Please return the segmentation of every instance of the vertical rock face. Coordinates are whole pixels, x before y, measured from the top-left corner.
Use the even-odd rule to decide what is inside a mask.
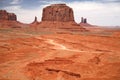
[[[55,4],[48,6],[43,9],[42,20],[43,21],[54,21],[65,22],[74,21],[74,16],[72,8],[69,7],[65,4]]]
[[[52,30],[57,32],[58,31],[64,31],[62,30],[66,31],[70,31],[74,32],[78,31],[76,32],[82,31],[86,31],[86,29],[82,27],[74,21],[74,16],[72,8],[69,7],[65,4],[53,4],[49,6],[48,6],[43,9],[42,17],[42,21],[41,22],[36,24],[36,17],[35,20],[31,25],[31,26],[35,26],[37,29],[38,30],[39,28],[46,29],[44,30],[50,29],[52,32]]]
[[[32,25],[40,23],[37,21],[37,17],[35,15],[35,18],[33,22],[31,23]]]
[[[8,20],[11,20],[16,21],[17,19],[15,14],[13,13],[9,13],[8,16]]]
[[[0,10],[0,20],[7,20],[8,19],[8,15],[6,11],[4,10]]]
[[[81,23],[83,23],[84,22],[84,18],[82,16],[81,18]]]
[[[16,21],[17,19],[16,15],[13,13],[8,13],[8,12],[4,10],[0,10],[0,20],[5,20],[12,21]]]
[[[9,28],[7,27],[12,28],[20,28],[24,26],[28,26],[17,21],[17,17],[14,13],[10,13],[5,10],[0,10],[0,29],[1,27],[4,28]]]
[[[37,17],[35,15],[35,19],[34,22],[37,22]]]
[[[81,18],[81,23],[87,23],[87,19],[82,17]]]

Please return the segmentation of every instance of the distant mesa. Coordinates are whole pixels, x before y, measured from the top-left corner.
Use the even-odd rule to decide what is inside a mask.
[[[93,31],[98,32],[99,31],[103,31],[103,29],[98,26],[89,24],[87,21],[87,18],[81,17],[81,22],[78,24],[89,31]]]
[[[81,20],[80,25],[85,27],[86,25],[86,27],[89,26],[93,27],[91,24],[87,23],[87,18],[81,17]]]
[[[6,10],[0,10],[0,27],[5,28],[3,27],[8,28],[22,28],[20,27],[29,26],[26,24],[24,24],[17,21],[17,17],[16,14],[7,12]]]
[[[65,22],[74,21],[74,16],[72,8],[69,7],[65,4],[53,4],[49,6],[48,6],[43,9],[42,20],[43,21],[54,21]]]
[[[13,13],[9,13],[5,10],[0,10],[0,20],[2,20],[13,21],[17,21],[17,18],[15,14]]]
[[[54,29],[58,29],[56,30],[60,29],[70,31],[86,31],[86,29],[82,27],[78,24],[75,22],[74,17],[73,9],[68,6],[65,4],[53,4],[44,8],[43,9],[42,18],[40,23],[36,25],[36,24],[31,26],[34,26],[32,27],[44,28],[48,28],[53,30]],[[32,24],[36,23],[36,20],[32,23]]]
[[[92,28],[92,25],[87,22],[87,18],[81,17],[81,22],[78,24],[86,26],[91,26]]]

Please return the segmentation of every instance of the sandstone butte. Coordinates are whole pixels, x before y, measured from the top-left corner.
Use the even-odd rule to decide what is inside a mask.
[[[13,13],[9,13],[5,10],[0,10],[0,20],[1,20],[14,21],[18,20],[17,19],[16,15]]]
[[[0,27],[5,28],[3,27],[8,28],[20,28],[28,25],[21,23],[18,21],[17,22],[17,17],[15,13],[10,13],[5,10],[0,10]]]
[[[71,22],[69,21],[74,22],[74,17],[72,8],[69,7],[65,4],[53,4],[49,6],[48,6],[43,9],[42,21],[53,21],[66,22]]]
[[[36,19],[37,19],[36,16],[34,21],[31,25],[36,27],[36,26],[40,28],[46,28],[57,29],[61,29],[75,31],[86,31],[86,29],[80,26],[78,26],[80,25],[76,23],[74,19],[74,14],[72,8],[71,8],[65,4],[53,4],[49,6],[48,6],[43,9],[42,18],[40,23],[39,24],[37,20]]]

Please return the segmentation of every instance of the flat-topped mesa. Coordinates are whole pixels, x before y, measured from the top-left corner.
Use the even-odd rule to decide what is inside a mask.
[[[13,13],[9,13],[5,10],[0,10],[0,20],[12,21],[16,21],[17,19],[16,15]]]
[[[21,22],[17,21],[17,17],[14,13],[10,13],[5,10],[0,10],[0,28],[22,28],[24,26],[28,26],[27,24],[19,23]]]
[[[74,22],[74,16],[72,8],[69,7],[65,4],[53,4],[49,6],[48,6],[43,9],[42,20],[43,21],[52,21],[65,22],[70,22],[70,21]]]

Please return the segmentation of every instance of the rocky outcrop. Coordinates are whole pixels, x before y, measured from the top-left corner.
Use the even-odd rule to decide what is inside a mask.
[[[0,10],[0,20],[1,20],[14,21],[18,20],[17,19],[16,15],[13,13],[9,13],[5,10]]]
[[[87,19],[82,17],[81,18],[81,23],[87,23]]]
[[[37,17],[35,15],[35,18],[33,22],[30,24],[33,25],[40,23],[37,21]]]
[[[37,22],[37,17],[35,15],[35,19],[34,22]]]
[[[19,22],[18,20],[17,22],[17,17],[14,13],[10,13],[5,10],[0,10],[0,28],[20,28],[26,26],[24,27],[29,26],[28,24],[24,24]]]
[[[49,30],[50,28],[50,31],[55,31],[53,32],[62,31],[73,31],[71,32],[76,31],[74,32],[78,31],[77,32],[83,31],[87,31],[86,29],[82,27],[74,21],[74,14],[72,8],[71,8],[65,4],[53,4],[49,6],[48,6],[43,9],[42,18],[40,23],[36,25],[37,24],[31,25],[33,28],[37,27],[37,30],[44,30],[42,29]]]
[[[72,72],[61,70],[54,69],[46,68],[47,71],[55,72],[59,73],[57,72],[62,72],[68,75],[77,77],[78,78],[82,77],[81,76],[80,74]]]
[[[99,32],[103,31],[102,27],[101,29],[100,26],[94,25],[92,25],[87,22],[87,18],[81,17],[81,23],[80,21],[79,25],[89,31]]]
[[[69,7],[65,4],[55,4],[48,6],[43,9],[42,20],[43,21],[56,21],[65,22],[74,21],[73,11],[72,8]]]

